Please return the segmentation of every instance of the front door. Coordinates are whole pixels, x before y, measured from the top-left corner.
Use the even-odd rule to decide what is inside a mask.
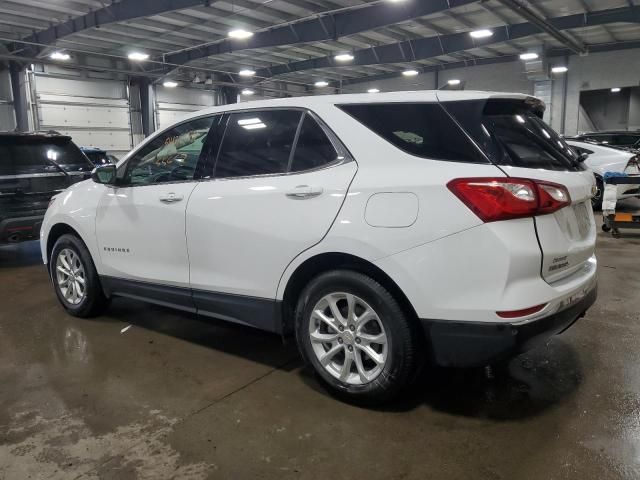
[[[215,167],[214,179],[200,182],[193,193],[187,211],[187,233],[193,295],[199,312],[271,330],[269,310],[275,299],[278,282],[287,266],[297,255],[322,240],[337,216],[357,167],[330,132],[326,131],[312,115],[298,110],[254,110],[226,116],[226,128]]]
[[[201,155],[210,128],[216,117],[208,116],[183,123],[154,138],[118,168],[118,186],[106,188],[98,208],[96,219],[96,233],[103,267],[101,272],[109,289],[117,291],[121,288],[136,291],[133,282],[137,282],[141,298],[155,291],[160,299],[164,296],[161,286],[185,288],[184,302],[189,303],[189,266],[185,235],[185,216],[186,206],[199,178]],[[130,284],[121,287],[123,280]]]

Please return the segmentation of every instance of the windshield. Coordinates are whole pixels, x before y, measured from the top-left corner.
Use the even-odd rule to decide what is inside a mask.
[[[67,137],[8,136],[0,139],[0,174],[7,175],[36,174],[58,172],[62,169],[67,172],[90,172],[93,167],[75,144]]]
[[[493,99],[486,101],[445,102],[445,107],[462,125],[493,162],[498,165],[540,169],[573,171],[585,169],[578,160],[578,156],[564,140],[541,119],[542,109],[541,105],[533,101],[506,99]]]

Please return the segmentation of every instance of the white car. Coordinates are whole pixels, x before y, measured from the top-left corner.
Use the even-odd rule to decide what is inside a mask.
[[[593,199],[593,206],[598,209],[601,208],[604,189],[603,179],[606,172],[615,172],[626,173],[630,175],[640,175],[640,156],[632,152],[599,145],[591,143],[567,139],[567,143],[578,153],[586,156],[584,163],[595,175],[598,188],[598,193]],[[640,196],[640,189],[635,185],[620,185],[618,188],[618,199],[631,198]]]
[[[425,91],[376,94],[300,97],[221,106],[201,111],[150,137],[117,164],[97,167],[92,180],[75,185],[56,197],[48,209],[42,230],[42,256],[49,269],[57,297],[70,314],[82,317],[98,314],[112,296],[129,297],[283,334],[295,333],[302,356],[331,390],[353,400],[382,401],[395,395],[410,383],[426,360],[449,366],[485,365],[509,356],[570,327],[596,300],[595,224],[591,204],[595,180],[564,141],[541,120],[544,103],[526,95]]]

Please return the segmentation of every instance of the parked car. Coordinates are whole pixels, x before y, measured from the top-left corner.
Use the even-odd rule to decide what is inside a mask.
[[[581,134],[571,138],[577,141],[581,141],[595,143],[601,145],[606,145],[615,148],[640,151],[640,131],[616,131],[612,130],[610,131],[590,132]]]
[[[398,394],[413,379],[426,359],[448,366],[485,365],[526,349],[570,327],[596,300],[595,224],[591,204],[595,180],[568,145],[541,120],[544,103],[524,95],[444,91],[301,97],[221,106],[207,109],[154,134],[116,165],[97,167],[92,180],[75,185],[54,199],[43,224],[42,256],[49,269],[58,300],[69,313],[82,318],[100,313],[112,296],[132,297],[281,334],[295,333],[302,356],[331,390],[351,399],[382,401]]]
[[[39,238],[40,226],[51,197],[65,189],[72,184],[89,178],[93,167],[69,137],[52,132],[21,133],[11,132],[0,132],[0,244],[13,243]]]
[[[595,209],[601,209],[604,189],[603,177],[606,172],[619,172],[634,175],[640,175],[640,155],[627,151],[608,147],[591,143],[572,140],[567,140],[567,142],[578,154],[587,156],[584,163],[595,174],[598,189],[598,193],[592,198],[592,204]],[[618,191],[618,199],[630,198],[640,196],[640,190],[637,186],[631,185],[621,185]]]
[[[93,165],[97,166],[109,164],[115,164],[118,162],[118,158],[104,150],[96,147],[80,147],[82,152],[86,155]]]

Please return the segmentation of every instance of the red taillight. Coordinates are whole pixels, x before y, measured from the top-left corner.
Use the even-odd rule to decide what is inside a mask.
[[[542,310],[546,305],[546,304],[539,305],[520,310],[508,311],[500,311],[495,313],[502,318],[507,318],[509,319],[523,317],[536,313]]]
[[[635,167],[636,169],[640,169],[640,155],[635,155],[629,159],[627,166],[627,168],[631,167]]]
[[[484,222],[489,222],[535,216],[554,212],[570,204],[571,200],[567,189],[563,186],[558,184],[529,179],[515,178],[482,178],[468,178],[454,179],[447,184],[448,188]]]

